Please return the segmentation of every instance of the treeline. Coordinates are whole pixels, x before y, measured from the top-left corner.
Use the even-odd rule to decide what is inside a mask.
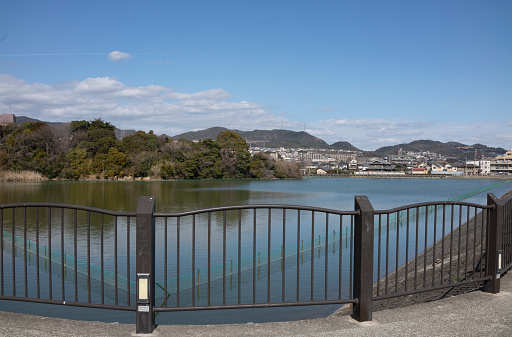
[[[56,135],[53,129],[45,122],[27,122],[20,125],[12,124],[0,127],[0,168],[4,170],[17,171],[32,171],[37,172],[50,179],[118,179],[123,177],[162,179],[203,179],[236,178],[301,178],[300,167],[295,163],[274,160],[262,152],[251,156],[248,145],[242,137],[230,130],[220,133],[215,140],[208,139],[198,142],[181,139],[176,141],[165,136],[156,136],[152,131],[148,133],[141,131],[118,140],[115,135],[115,127],[108,122],[97,119],[90,121],[71,121],[69,129]]]

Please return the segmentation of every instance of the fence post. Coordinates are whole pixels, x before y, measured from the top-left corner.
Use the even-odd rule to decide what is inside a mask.
[[[358,299],[358,303],[354,304],[353,309],[353,318],[360,322],[372,320],[373,282],[373,266],[374,244],[374,210],[367,196],[355,196],[355,210],[361,212],[355,216],[354,241],[354,273],[353,298]]]
[[[152,333],[155,327],[154,305],[155,301],[155,282],[154,278],[155,272],[155,221],[153,215],[155,208],[156,197],[142,196],[139,200],[136,217],[136,300],[137,304],[136,319],[136,333]]]
[[[495,206],[490,211],[487,228],[488,230],[486,244],[486,275],[492,277],[492,279],[485,282],[484,287],[484,292],[496,293],[500,293],[500,277],[502,258],[501,259],[502,239],[503,213],[503,206],[493,193],[488,193],[487,204]]]

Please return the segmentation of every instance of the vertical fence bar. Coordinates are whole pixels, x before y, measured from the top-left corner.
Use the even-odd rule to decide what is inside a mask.
[[[435,273],[436,259],[436,255],[437,229],[437,205],[435,205],[434,215],[433,232],[433,242],[432,257],[433,255],[432,264],[432,286],[436,285],[435,284]]]
[[[286,257],[285,252],[286,245],[285,241],[286,235],[286,209],[283,209],[283,220],[282,237],[283,235],[282,241],[281,260],[282,278],[282,282],[281,286],[282,290],[282,296],[281,300],[284,304],[285,300],[285,255]]]
[[[176,283],[177,286],[176,291],[176,306],[179,307],[180,305],[180,231],[181,217],[177,217],[176,224],[176,234],[177,238],[176,247],[176,272],[177,270]],[[153,274],[154,276],[154,271]]]
[[[74,283],[75,293],[75,302],[78,302],[78,284],[77,263],[78,258],[77,253],[77,232],[78,222],[77,215],[77,211],[75,208],[74,213],[74,229],[73,238],[74,244],[73,242],[74,256],[74,275],[75,281],[74,279],[75,285]]]
[[[101,273],[100,277],[101,279],[101,304],[104,304],[104,214],[101,214],[100,233],[100,257]]]
[[[354,254],[354,281],[353,298],[358,300],[353,309],[353,318],[361,322],[372,320],[373,273],[374,229],[374,210],[370,202],[366,196],[355,196],[355,210],[360,212],[355,217]]]
[[[241,210],[238,210],[238,260],[237,273],[238,299],[238,304],[242,303],[241,302],[241,235],[242,227]]]
[[[473,266],[472,264],[473,270],[473,278],[477,277],[476,276],[476,260],[477,248],[476,244],[477,232],[477,218],[478,216],[477,209],[478,208],[474,207],[474,211],[473,232]],[[482,218],[483,216],[483,210],[482,212]]]
[[[480,276],[478,277],[482,277],[484,270],[483,266],[484,256],[484,247],[486,247],[486,251],[489,252],[488,247],[486,245],[488,242],[487,237],[488,231],[487,229],[490,223],[490,212],[486,209],[482,211],[481,228],[481,232],[480,259],[481,259]],[[486,261],[486,268],[487,266],[487,262],[489,261]],[[487,270],[486,271],[486,275],[488,275]],[[485,236],[484,233],[484,229],[485,231]],[[485,239],[485,244],[484,241],[484,237]]]
[[[353,248],[354,250],[353,238],[354,220],[355,216],[351,215],[350,234],[350,239],[348,242],[350,245],[350,256],[349,258],[350,262],[350,266],[349,271],[350,269],[349,284],[349,294],[354,292],[353,291],[353,273],[354,269],[353,267],[354,259],[354,255]]]
[[[297,219],[297,239],[296,243],[297,247],[296,268],[297,269],[296,274],[296,301],[299,302],[300,294],[300,289],[299,291],[300,283],[300,223],[301,225],[300,216],[300,210],[298,210]],[[341,239],[340,242],[341,244]]]
[[[327,300],[328,284],[328,240],[329,217],[329,215],[330,214],[326,213],[326,233],[325,238],[326,236],[325,245],[325,257],[324,284],[324,299]]]
[[[210,306],[211,300],[211,212],[208,212],[208,262],[207,260],[208,266],[208,272],[207,297],[207,302],[208,306]]]
[[[450,247],[449,254],[450,252],[449,261],[449,278],[448,283],[451,283],[453,280],[452,276],[453,254],[453,242],[454,216],[455,208],[453,204],[451,206],[451,211],[450,230]]]
[[[446,205],[443,205],[442,225],[442,236],[441,243],[442,247],[441,252],[441,275],[440,284],[444,284],[444,262],[445,252],[445,228],[446,220],[445,222],[446,214]]]
[[[194,273],[195,271],[195,240],[196,234],[195,236],[196,226],[196,218],[194,213],[192,221],[192,261],[191,265],[192,285],[192,306],[195,306],[196,286],[195,280],[196,280]],[[165,294],[167,294],[167,283],[166,281],[165,284]],[[165,280],[167,281],[167,275],[165,275]],[[167,299],[167,296],[164,297]],[[164,301],[167,303],[167,300]],[[199,286],[199,284],[196,285]]]
[[[459,205],[459,214],[458,233],[458,240],[457,259],[457,270],[456,279],[458,283],[460,280],[460,268],[461,256],[460,252],[461,248],[461,235],[462,227],[461,229],[462,221],[462,205]]]
[[[395,266],[395,293],[399,292],[398,291],[398,280],[399,260],[399,244],[400,230],[399,226],[400,222],[400,211],[397,211],[396,216],[396,247]]]
[[[426,286],[427,265],[427,259],[428,239],[428,206],[426,206],[425,209],[425,228],[424,245],[423,260],[424,264],[423,275],[423,288],[427,287]]]
[[[414,281],[414,287],[413,289],[417,290],[417,280],[418,264],[417,266],[418,260],[418,255],[419,235],[419,217],[420,209],[418,206],[416,209],[416,233],[415,252],[415,256],[414,260],[415,260],[414,266],[415,264]],[[426,241],[426,236],[425,239]]]
[[[271,208],[269,208],[268,211],[268,232],[267,253],[267,258],[268,262],[267,267],[267,303],[270,303],[270,267],[271,259],[270,255],[271,249]]]
[[[468,206],[465,208],[467,209],[466,222],[466,237],[465,246],[466,250],[465,252],[466,260],[464,272],[464,280],[467,280],[468,276],[468,272],[469,258],[468,252],[469,246],[469,236],[470,216],[470,207]]]
[[[388,278],[389,272],[389,246],[390,222],[390,215],[389,212],[386,216],[386,243],[386,259],[385,274],[386,272],[385,281],[385,295],[389,294],[388,293],[388,282],[389,276]]]
[[[222,236],[223,234],[223,258],[222,267],[223,271],[222,275],[223,283],[222,304],[225,305],[226,303],[226,224],[226,210],[224,210],[223,213]]]
[[[380,294],[380,286],[381,258],[381,241],[382,221],[382,217],[380,213],[378,216],[378,246],[377,251],[378,249],[377,260],[378,258],[377,267],[377,296],[381,295]]]
[[[502,266],[497,264],[501,262],[501,258],[497,257],[502,246],[502,236],[503,214],[503,206],[497,198],[491,193],[488,194],[487,204],[490,206],[494,206],[494,208],[490,210],[489,220],[487,225],[488,231],[487,230],[486,250],[487,254],[486,265],[486,275],[492,277],[492,279],[485,282],[484,287],[484,292],[496,293],[500,293],[500,270]]]
[[[62,296],[61,300],[65,302],[65,278],[66,272],[65,268],[66,266],[65,259],[65,255],[64,224],[64,208],[61,208],[61,286]]]
[[[51,242],[52,244],[51,223],[51,207],[49,207],[48,210],[48,256],[49,276],[49,299],[51,300],[53,299],[52,294],[52,247]]]
[[[114,285],[115,289],[114,300],[116,307],[118,304],[118,251],[117,253],[118,245],[118,218],[116,215],[114,225],[114,264],[115,278]]]
[[[40,244],[39,241],[39,229],[40,225],[39,220],[39,209],[40,208],[36,207],[36,256],[36,267],[37,271],[36,275],[37,283],[37,299],[40,299],[40,270],[39,251]]]
[[[405,291],[409,290],[408,289],[408,266],[409,256],[408,258],[409,250],[409,242],[410,238],[409,236],[410,222],[410,218],[409,209],[407,209],[406,212],[406,232],[405,239],[406,243],[405,262]]]
[[[11,214],[11,253],[12,275],[12,296],[16,296],[16,288],[15,259],[15,209],[13,206]],[[51,294],[51,278],[50,280],[50,294]],[[51,295],[50,295],[50,299],[51,299]]]
[[[27,256],[27,207],[24,207],[24,269],[25,297],[28,297],[28,284],[27,265],[28,261]]]
[[[165,217],[164,222],[164,297],[164,303],[167,308],[168,296],[167,297],[168,292],[167,288],[168,286],[168,267],[167,269],[168,261],[168,217]]]
[[[91,260],[91,239],[90,224],[91,226],[90,217],[90,211],[88,211],[87,214],[87,285],[88,303],[91,303],[91,274],[90,270]]]
[[[127,250],[127,254],[126,252],[127,260],[127,305],[130,306],[131,304],[131,300],[130,283],[131,275],[130,254],[130,217],[128,217],[127,220],[127,246],[126,244]]]
[[[311,234],[311,270],[310,279],[311,277],[310,284],[310,288],[311,286],[310,293],[310,300],[313,301],[314,299],[314,228],[315,220],[314,222],[315,217],[315,213],[316,212],[312,211],[312,215]]]
[[[341,299],[342,287],[342,243],[343,215],[340,215],[339,230],[339,258],[338,269],[339,267],[338,274],[339,279],[338,290],[338,299]]]
[[[253,275],[252,298],[252,303],[255,304],[256,302],[256,224],[256,208],[254,208],[253,213],[253,247],[252,245],[253,251],[253,272],[252,277]]]
[[[155,327],[155,317],[154,312],[155,294],[155,219],[153,215],[155,208],[155,197],[147,196],[141,196],[139,201],[136,218],[136,271],[137,275],[136,296],[137,303],[136,324],[136,333],[152,333]],[[146,281],[142,281],[144,276]]]

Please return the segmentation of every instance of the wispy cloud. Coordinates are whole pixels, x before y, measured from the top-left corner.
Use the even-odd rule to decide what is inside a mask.
[[[119,62],[123,60],[127,60],[133,58],[127,53],[126,53],[118,51],[112,51],[108,56],[108,60],[116,62]]]

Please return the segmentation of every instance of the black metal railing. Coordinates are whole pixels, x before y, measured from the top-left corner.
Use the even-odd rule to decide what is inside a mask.
[[[156,213],[154,197],[141,197],[136,212],[113,212],[100,209],[73,205],[41,203],[0,205],[0,299],[136,311],[137,332],[152,332],[156,312],[217,309],[280,307],[307,305],[352,303],[354,318],[361,321],[371,320],[373,301],[483,281],[485,291],[499,293],[499,276],[512,267],[512,197],[502,201],[489,193],[487,205],[450,201],[421,203],[388,210],[374,210],[366,196],[356,196],[354,211],[341,211],[314,207],[283,205],[251,205],[222,207],[174,213]]]
[[[500,202],[502,209],[503,213],[502,220],[502,256],[501,267],[502,265],[501,273],[504,273],[512,268],[512,195],[506,199]]]
[[[416,204],[390,210],[376,211],[378,217],[376,230],[378,234],[374,249],[378,258],[377,269],[377,279],[374,300],[383,299],[451,287],[462,284],[489,280],[490,276],[485,273],[485,260],[483,259],[486,245],[488,218],[488,214],[492,207],[462,202],[452,202],[446,201]],[[396,237],[390,238],[390,227],[395,229],[393,233]],[[394,267],[394,272],[389,272],[390,264]]]
[[[248,308],[302,305],[355,303],[350,294],[352,268],[344,263],[352,264],[351,255],[344,259],[343,254],[352,254],[353,244],[348,229],[353,233],[355,211],[344,212],[319,208],[284,205],[249,205],[216,208],[180,213],[154,213],[156,220],[163,224],[163,239],[156,243],[164,246],[163,262],[157,258],[155,265],[164,265],[164,276],[163,293],[172,296],[172,302],[167,295],[157,311],[196,310],[205,309]],[[168,265],[173,265],[173,285],[169,284]],[[347,228],[345,246],[340,236],[346,224]],[[207,247],[200,256],[196,252],[198,246]],[[197,235],[198,229],[206,233],[201,240]],[[332,271],[329,265],[335,263],[337,270]],[[174,248],[170,258],[168,252],[169,246]],[[307,221],[307,231],[300,225]],[[183,274],[192,276],[184,279]],[[220,247],[212,247],[215,242]],[[219,256],[214,257],[216,251]]]
[[[137,214],[128,212],[115,212],[94,208],[63,204],[45,203],[32,203],[28,204],[0,204],[0,299],[78,306],[127,310],[136,310],[131,304],[134,300],[134,285],[130,277],[130,270],[136,268],[130,260],[130,220]],[[113,255],[106,256],[104,251],[107,246],[114,246]],[[126,257],[121,262],[120,254]],[[123,242],[121,249],[119,242]]]

